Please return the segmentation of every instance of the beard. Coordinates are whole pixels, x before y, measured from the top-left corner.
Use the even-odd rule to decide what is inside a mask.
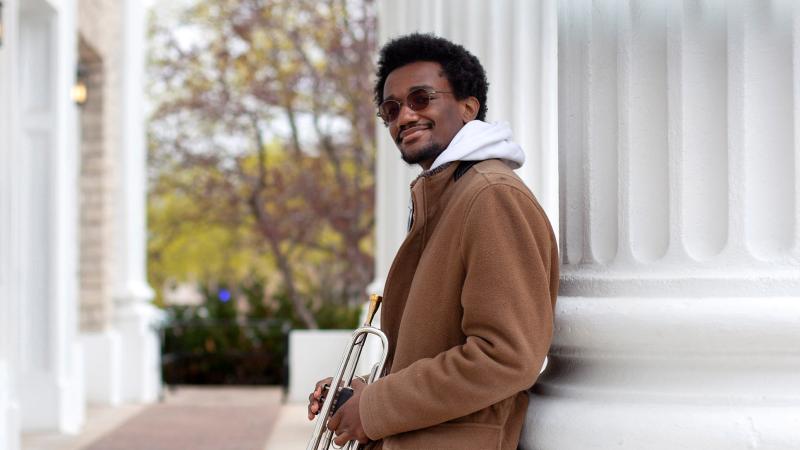
[[[433,162],[444,150],[444,147],[435,143],[430,143],[418,151],[414,154],[410,154],[400,148],[402,158],[407,164],[412,165],[418,164],[424,161],[429,161]]]

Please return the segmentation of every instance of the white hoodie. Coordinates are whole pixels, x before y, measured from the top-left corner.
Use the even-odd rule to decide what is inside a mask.
[[[446,163],[454,161],[480,161],[490,159],[502,159],[512,170],[521,167],[525,160],[525,155],[520,146],[512,141],[512,134],[509,124],[505,122],[488,123],[480,120],[473,120],[464,125],[454,137],[447,148],[437,157],[429,170],[432,170]]]

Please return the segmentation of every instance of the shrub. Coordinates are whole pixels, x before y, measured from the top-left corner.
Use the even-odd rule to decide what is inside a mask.
[[[166,384],[287,384],[288,332],[293,328],[303,328],[302,323],[296,316],[288,297],[282,294],[274,295],[270,302],[265,302],[263,296],[263,282],[256,281],[242,284],[233,290],[223,285],[201,287],[204,297],[203,304],[196,306],[169,306],[165,308],[167,320],[162,328],[162,375]],[[321,328],[356,328],[361,308],[323,302],[313,311]]]

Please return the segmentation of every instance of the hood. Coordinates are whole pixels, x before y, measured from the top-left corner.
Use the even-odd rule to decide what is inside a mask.
[[[436,159],[429,170],[432,170],[446,163],[454,161],[480,161],[490,159],[502,159],[511,169],[516,169],[522,166],[525,160],[525,155],[520,146],[512,141],[512,133],[509,124],[505,122],[488,123],[480,120],[473,120],[464,125],[454,137],[449,145]]]

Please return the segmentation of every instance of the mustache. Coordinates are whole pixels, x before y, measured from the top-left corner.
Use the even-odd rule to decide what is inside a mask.
[[[395,140],[396,143],[399,144],[403,141],[403,133],[407,130],[411,128],[418,127],[424,127],[425,129],[429,129],[433,128],[433,123],[421,123],[415,122],[401,126],[398,130],[397,138]]]

